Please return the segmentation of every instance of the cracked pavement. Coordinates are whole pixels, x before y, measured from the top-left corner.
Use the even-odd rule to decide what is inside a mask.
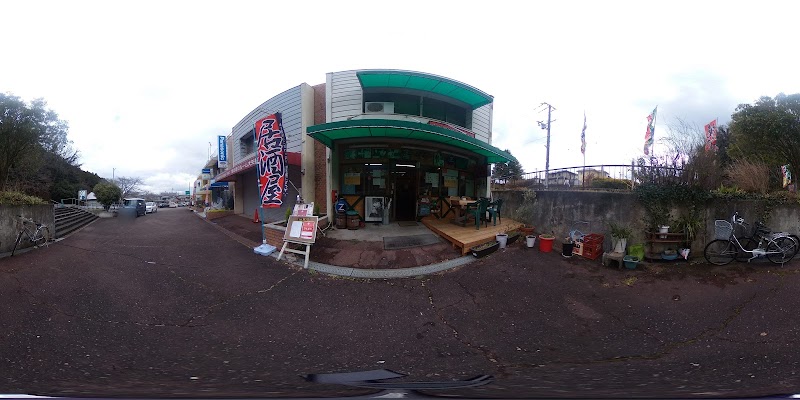
[[[384,368],[409,375],[407,380],[450,380],[490,373],[496,381],[484,387],[448,391],[442,394],[481,397],[755,396],[798,392],[798,329],[793,322],[800,303],[794,292],[800,278],[797,262],[783,267],[764,264],[733,264],[725,268],[684,264],[659,265],[644,271],[620,271],[578,258],[567,259],[515,246],[452,271],[419,279],[361,280],[330,277],[256,255],[235,238],[181,209],[166,209],[132,222],[106,218],[47,248],[0,260],[0,393],[113,396],[319,396],[368,394],[374,391],[305,382],[300,376],[311,373],[342,372]]]

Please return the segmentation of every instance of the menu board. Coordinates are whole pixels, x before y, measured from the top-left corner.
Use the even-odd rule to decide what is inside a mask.
[[[311,244],[315,242],[318,220],[318,216],[293,216],[295,215],[289,217],[284,237],[284,241],[286,241]]]
[[[293,210],[292,215],[297,216],[309,216],[313,215],[314,203],[312,202],[313,203],[303,204],[297,204],[295,205]]]

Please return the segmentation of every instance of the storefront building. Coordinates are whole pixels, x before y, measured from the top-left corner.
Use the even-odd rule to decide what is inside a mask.
[[[490,197],[490,164],[514,159],[511,155],[492,146],[492,96],[466,84],[440,76],[417,72],[393,70],[353,70],[326,74],[326,82],[312,87],[304,83],[268,100],[245,117],[234,127],[228,139],[229,169],[216,177],[216,181],[228,181],[234,197],[234,211],[251,216],[259,203],[255,166],[254,121],[276,111],[282,113],[289,154],[290,191],[284,198],[284,206],[295,204],[295,186],[306,201],[315,201],[320,211],[334,218],[334,203],[339,196],[366,221],[381,222],[386,205],[390,221],[414,220],[425,215],[444,215],[449,209],[447,199],[453,196]],[[274,210],[271,216],[275,221],[284,218],[282,210]]]
[[[447,199],[453,196],[490,197],[489,180],[492,163],[503,162],[513,159],[508,153],[491,146],[493,98],[480,90],[449,78],[419,72],[392,70],[353,70],[326,74],[326,122],[309,127],[307,134],[326,146],[330,161],[326,176],[330,189],[343,197],[367,221],[379,220],[375,211],[388,204],[390,221],[414,220],[428,214],[442,216],[450,210]],[[329,202],[327,209],[332,218],[332,206]]]

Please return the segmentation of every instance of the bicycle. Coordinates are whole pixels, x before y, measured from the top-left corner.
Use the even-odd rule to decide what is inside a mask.
[[[775,233],[779,233],[788,235],[791,238],[799,245],[795,247],[795,256],[796,256],[800,247],[800,238],[796,235],[785,232],[772,232],[772,230],[760,221],[756,221],[752,230],[751,236],[745,236],[739,239],[740,242],[745,250],[752,250],[758,247],[758,244],[768,235]],[[745,255],[741,254],[737,254],[737,262]]]
[[[42,245],[48,246],[51,237],[49,227],[34,221],[30,218],[26,218],[21,215],[17,215],[17,224],[18,234],[13,248],[11,254],[12,257],[23,238],[23,235],[37,248]]]
[[[732,223],[725,220],[715,220],[715,239],[707,244],[704,250],[704,257],[710,263],[716,265],[726,265],[738,257],[740,253],[748,253],[752,255],[747,262],[765,255],[769,261],[776,264],[783,264],[789,261],[794,257],[798,243],[786,233],[782,232],[767,235],[759,241],[757,248],[750,250],[745,249],[735,234]],[[749,226],[735,212],[731,219],[734,224],[744,227]]]

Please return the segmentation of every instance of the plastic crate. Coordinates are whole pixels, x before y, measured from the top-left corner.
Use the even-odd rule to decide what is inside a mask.
[[[594,260],[598,258],[603,254],[603,250],[604,236],[600,234],[589,234],[584,237],[583,242],[583,252],[582,257],[589,259]]]

